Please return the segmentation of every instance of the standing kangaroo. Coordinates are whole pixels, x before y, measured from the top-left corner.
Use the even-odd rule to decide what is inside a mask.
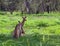
[[[25,33],[23,29],[23,26],[26,20],[26,15],[25,17],[21,17],[23,18],[22,22],[18,21],[19,23],[16,25],[13,36],[15,38],[20,38],[18,37],[22,36],[22,34],[26,34]]]

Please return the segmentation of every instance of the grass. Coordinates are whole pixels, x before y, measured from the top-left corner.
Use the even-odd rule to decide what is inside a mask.
[[[55,13],[52,12],[48,14],[49,13],[39,14],[24,14],[22,15],[22,14],[18,12],[14,12],[12,16],[8,11],[7,13],[3,12],[1,12],[0,15],[0,46],[60,46],[60,13],[58,12],[53,12]],[[18,22],[18,21],[22,21],[22,16],[28,16],[27,17],[27,21],[26,21],[24,26],[25,34],[26,35],[22,36],[18,39],[16,39],[12,38],[12,33],[15,27]]]

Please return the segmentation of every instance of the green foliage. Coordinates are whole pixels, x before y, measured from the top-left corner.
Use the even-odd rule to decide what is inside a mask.
[[[60,15],[59,13],[51,13],[47,14],[49,13],[39,14],[23,14],[23,15],[18,12],[15,12],[11,15],[8,11],[7,14],[3,14],[1,15],[0,13],[0,46],[59,46],[60,44],[59,45],[60,41],[60,34],[59,36],[60,32],[60,19],[59,15]],[[15,27],[18,22],[18,21],[22,21],[22,16],[27,16],[27,21],[25,23],[24,28],[25,32],[25,36],[22,36],[18,39],[16,39],[12,38],[12,34],[11,31],[12,33]],[[4,16],[3,17],[3,15],[4,15]]]

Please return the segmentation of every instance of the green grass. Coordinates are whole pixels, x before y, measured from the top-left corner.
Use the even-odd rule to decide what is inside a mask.
[[[12,16],[8,11],[8,13],[2,12],[0,14],[0,46],[60,46],[60,13],[58,12],[53,12],[55,13],[52,12],[48,14],[49,13],[39,14],[24,14],[22,15],[22,14],[18,12],[14,12]],[[26,35],[22,36],[18,39],[16,39],[12,38],[12,33],[15,27],[18,22],[18,21],[22,21],[22,16],[28,16],[27,17],[27,21],[26,21],[24,26],[25,34]]]

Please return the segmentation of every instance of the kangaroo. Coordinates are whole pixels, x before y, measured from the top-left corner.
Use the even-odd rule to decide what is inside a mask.
[[[20,25],[19,27],[20,21],[17,22],[19,22],[15,27],[13,34],[14,39],[15,38],[19,38],[19,29]]]
[[[22,34],[26,34],[25,33],[23,29],[24,24],[26,20],[26,16],[21,18],[23,18],[23,19],[21,23],[20,24],[20,31],[19,35],[22,36]]]
[[[22,22],[18,21],[18,23],[15,28],[13,37],[16,38],[20,38],[18,37],[22,36],[22,34],[26,34],[25,33],[23,29],[23,26],[26,20],[26,15],[25,17],[21,17],[23,18]]]

